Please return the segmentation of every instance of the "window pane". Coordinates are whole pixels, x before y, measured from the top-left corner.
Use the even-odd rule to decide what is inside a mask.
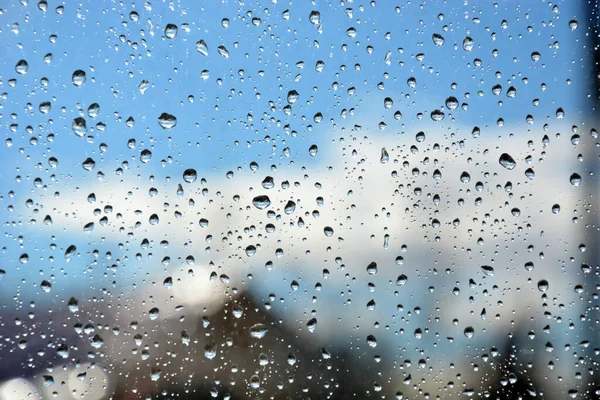
[[[600,394],[598,223],[598,8],[583,1],[466,2],[306,1],[101,1],[77,3],[20,0],[3,4],[0,15],[5,51],[0,53],[0,123],[3,128],[0,206],[4,237],[0,259],[0,399],[387,398],[405,399],[488,398],[598,398]]]

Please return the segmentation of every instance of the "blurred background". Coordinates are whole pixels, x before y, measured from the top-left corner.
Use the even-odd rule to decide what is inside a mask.
[[[22,0],[1,5],[0,121],[3,131],[0,206],[3,234],[0,257],[0,399],[56,399],[355,398],[442,399],[461,397],[503,399],[600,399],[600,274],[598,246],[599,86],[597,5],[582,1],[454,2],[129,1],[63,2]]]

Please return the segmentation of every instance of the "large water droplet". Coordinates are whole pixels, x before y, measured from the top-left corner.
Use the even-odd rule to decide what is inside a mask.
[[[250,335],[251,337],[256,339],[260,339],[264,337],[268,331],[268,327],[265,324],[259,323],[253,325],[250,329]]]
[[[177,36],[178,30],[178,29],[177,25],[169,23],[169,24],[166,25],[164,33],[167,38],[169,39],[173,39]]]
[[[504,153],[500,155],[499,161],[500,165],[509,170],[513,170],[516,166],[516,162],[508,153]]]
[[[445,42],[445,40],[443,36],[437,33],[435,33],[432,35],[432,39],[436,47],[437,46],[443,46]]]
[[[170,114],[166,113],[162,113],[158,118],[158,122],[160,126],[164,129],[168,130],[171,129],[176,126],[177,122],[177,121],[176,117]]]
[[[183,180],[188,183],[193,183],[197,178],[197,173],[195,169],[186,169],[183,173]]]
[[[288,92],[287,99],[288,103],[291,104],[295,104],[297,101],[299,97],[299,93],[295,90],[291,90]]]
[[[208,56],[208,47],[206,43],[203,39],[200,39],[196,44],[196,50],[201,54],[205,56]]]
[[[72,125],[72,129],[75,134],[79,137],[83,137],[87,132],[87,126],[86,121],[83,117],[78,117],[73,120]]]
[[[314,10],[310,12],[309,17],[309,21],[314,25],[318,25],[321,23],[320,18],[321,20],[321,15],[319,11],[315,10]]]
[[[85,71],[81,70],[77,70],[73,72],[72,77],[72,84],[78,87],[82,86],[86,81],[86,75]]]
[[[26,60],[22,59],[23,60],[19,60],[15,66],[15,69],[18,74],[23,75],[27,74],[28,70],[28,64]]]
[[[271,202],[268,196],[264,195],[260,195],[253,198],[252,203],[255,207],[261,210],[267,208],[271,203]]]

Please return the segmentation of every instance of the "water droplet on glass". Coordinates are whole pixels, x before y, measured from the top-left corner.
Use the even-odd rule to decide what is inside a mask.
[[[451,96],[447,98],[445,102],[446,107],[450,110],[454,110],[458,108],[459,102],[457,98],[453,96]]]
[[[582,180],[581,176],[577,173],[573,173],[570,177],[570,183],[574,186],[579,186]]]
[[[289,214],[288,215],[294,212],[296,207],[296,203],[294,201],[290,200],[285,204],[284,210],[285,214]]]
[[[28,64],[26,60],[22,59],[23,60],[19,60],[15,66],[15,69],[18,74],[23,75],[27,74],[28,70]]]
[[[377,345],[377,341],[374,335],[368,335],[366,341],[367,339],[367,343],[370,347],[375,348]]]
[[[75,134],[79,137],[83,137],[87,132],[87,126],[86,121],[83,117],[78,117],[73,120],[72,125],[72,129]]]
[[[547,280],[546,280],[543,279],[538,281],[537,286],[538,290],[542,292],[546,292],[548,290],[549,286],[549,284]]]
[[[494,268],[490,266],[486,265],[482,265],[481,268],[485,275],[490,276],[494,276]]]
[[[437,33],[434,33],[432,36],[433,44],[434,42],[435,46],[443,46],[445,42],[445,40],[443,36]]]
[[[220,55],[227,59],[229,58],[230,54],[226,47],[223,45],[221,45],[217,47],[217,50]]]
[[[203,39],[200,39],[196,44],[196,50],[201,54],[205,56],[208,56],[208,47],[206,43]]]
[[[83,161],[82,164],[82,168],[87,171],[92,171],[94,168],[96,164],[94,160],[91,158],[89,157]]]
[[[309,21],[314,25],[318,25],[321,23],[320,18],[321,20],[321,15],[319,11],[315,10],[314,10],[310,12],[309,17]]]
[[[94,103],[89,106],[87,111],[90,118],[95,118],[99,115],[100,107],[98,103]]]
[[[165,36],[169,39],[173,39],[177,36],[178,30],[178,29],[177,25],[169,23],[169,24],[166,25],[164,32]]]
[[[156,320],[159,316],[159,309],[156,307],[155,307],[151,309],[150,310],[148,314],[148,315],[151,320]]]
[[[438,122],[442,121],[445,117],[445,113],[442,111],[438,109],[432,111],[430,116],[433,121]]]
[[[577,29],[579,25],[577,20],[573,19],[569,21],[569,26],[571,29],[573,31]]]
[[[385,164],[389,161],[389,155],[385,147],[381,149],[380,162],[380,163]]]
[[[197,173],[195,169],[186,169],[183,173],[183,180],[188,183],[193,183],[197,178]]]
[[[472,38],[468,36],[464,38],[463,43],[463,49],[468,52],[472,51],[472,50],[474,46],[474,42]]]
[[[474,335],[474,328],[470,326],[469,326],[464,329],[464,335],[469,339],[471,339]]]
[[[509,154],[505,153],[504,153],[500,156],[499,161],[500,165],[509,170],[515,169],[516,165],[516,161]]]
[[[151,160],[152,154],[151,150],[145,149],[141,151],[140,156],[140,160],[141,162],[146,164],[147,163]]]
[[[205,345],[204,350],[204,354],[205,358],[211,360],[215,358],[217,354],[217,345],[214,343],[209,343]]]
[[[162,113],[158,118],[158,122],[160,126],[164,129],[168,130],[171,129],[176,126],[177,122],[177,121],[176,117],[170,114],[166,113]]]
[[[259,323],[253,325],[250,329],[250,335],[251,337],[256,339],[260,339],[264,337],[268,331],[268,327],[265,324]]]
[[[295,104],[297,101],[299,97],[299,93],[295,90],[291,90],[288,92],[287,99],[288,103],[291,104]]]
[[[77,70],[73,72],[72,77],[72,84],[78,87],[82,86],[86,81],[86,75],[85,71],[81,70]]]
[[[51,291],[52,287],[52,285],[47,280],[43,280],[40,284],[40,288],[46,293],[48,293]]]
[[[70,245],[66,250],[64,255],[66,262],[70,262],[74,256],[77,250],[75,245]]]
[[[261,210],[267,208],[271,203],[271,202],[268,196],[264,195],[260,195],[253,198],[252,203],[255,207]]]
[[[465,171],[463,171],[460,177],[460,181],[463,183],[468,183],[471,179],[471,177],[469,173]]]
[[[375,275],[377,272],[378,271],[377,264],[376,262],[370,262],[372,263],[368,264],[367,269],[366,269],[368,274],[371,275]]]

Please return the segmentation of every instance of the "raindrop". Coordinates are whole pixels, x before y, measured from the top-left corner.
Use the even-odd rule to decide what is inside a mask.
[[[319,11],[315,10],[314,10],[310,12],[309,17],[309,21],[314,25],[318,25],[321,23],[320,18],[321,20],[321,15]]]
[[[43,280],[40,284],[40,287],[45,293],[49,293],[50,292],[52,288],[51,284],[47,280]]]
[[[205,345],[204,350],[204,355],[207,359],[211,360],[216,357],[217,353],[217,345],[214,343],[209,343]]]
[[[451,96],[447,98],[445,102],[446,107],[450,110],[454,110],[458,108],[459,102],[457,98],[452,96]]]
[[[28,70],[28,64],[26,60],[22,59],[23,60],[19,60],[15,66],[15,69],[18,74],[23,75],[27,74]]]
[[[442,121],[445,117],[445,113],[442,111],[438,109],[431,111],[431,119],[436,122],[438,122]]]
[[[140,161],[143,163],[147,164],[150,160],[152,156],[152,152],[150,151],[151,150],[145,149],[141,151],[140,156]]]
[[[299,97],[299,95],[297,91],[295,90],[291,90],[288,92],[287,99],[288,103],[291,104],[295,104],[297,101]]]
[[[66,250],[64,255],[66,262],[70,262],[73,258],[77,250],[75,245],[70,245]]]
[[[500,156],[499,161],[500,165],[509,170],[513,170],[516,166],[516,162],[508,153],[504,153]]]
[[[573,31],[577,29],[579,25],[577,20],[573,19],[569,21],[569,26],[571,29]]]
[[[581,176],[577,173],[573,173],[570,177],[570,183],[574,186],[578,186],[580,185],[582,180]]]
[[[474,335],[474,328],[470,326],[464,329],[464,335],[469,339],[471,339]]]
[[[150,310],[148,315],[151,320],[156,320],[159,316],[159,309],[155,307],[151,309]]]
[[[164,32],[165,36],[169,39],[173,39],[177,36],[178,30],[178,29],[177,25],[169,23],[169,24],[166,25]]]
[[[197,178],[197,173],[195,169],[186,169],[183,173],[183,180],[188,183],[193,183]]]
[[[92,171],[94,168],[96,164],[94,160],[93,159],[88,157],[88,158],[83,161],[82,164],[82,168],[87,171]]]
[[[230,54],[226,47],[223,45],[221,45],[217,47],[217,50],[220,55],[227,59],[229,58]]]
[[[73,72],[72,77],[72,84],[78,87],[82,86],[86,81],[86,73],[82,70],[77,70]]]
[[[463,183],[468,183],[471,179],[469,172],[463,171],[460,177],[460,181]]]
[[[377,264],[376,262],[371,262],[367,267],[367,273],[370,275],[375,275],[377,272],[378,271]]]
[[[253,198],[252,203],[255,207],[261,210],[267,208],[271,203],[271,202],[268,196],[264,195],[260,195]]]
[[[445,41],[444,37],[441,35],[437,33],[435,33],[432,35],[432,39],[434,44],[439,47],[444,45]]]
[[[250,335],[251,337],[256,339],[260,339],[264,337],[268,331],[268,327],[262,323],[258,323],[253,325],[250,329]]]
[[[490,276],[494,276],[494,268],[490,266],[486,265],[482,265],[481,268],[485,275]]]
[[[474,42],[472,38],[468,36],[464,38],[463,43],[463,49],[468,52],[472,51],[472,50],[474,46]]]
[[[380,163],[384,164],[388,163],[389,159],[389,155],[385,147],[381,149],[380,162]]]
[[[160,126],[164,129],[168,130],[171,129],[176,126],[177,122],[177,121],[176,117],[170,114],[166,113],[162,113],[158,118],[158,122]]]
[[[72,129],[75,134],[79,137],[83,137],[87,132],[87,126],[86,121],[83,117],[78,117],[73,120],[72,125]]]
[[[205,56],[208,56],[208,47],[205,41],[201,39],[196,44],[196,50],[201,54]]]

